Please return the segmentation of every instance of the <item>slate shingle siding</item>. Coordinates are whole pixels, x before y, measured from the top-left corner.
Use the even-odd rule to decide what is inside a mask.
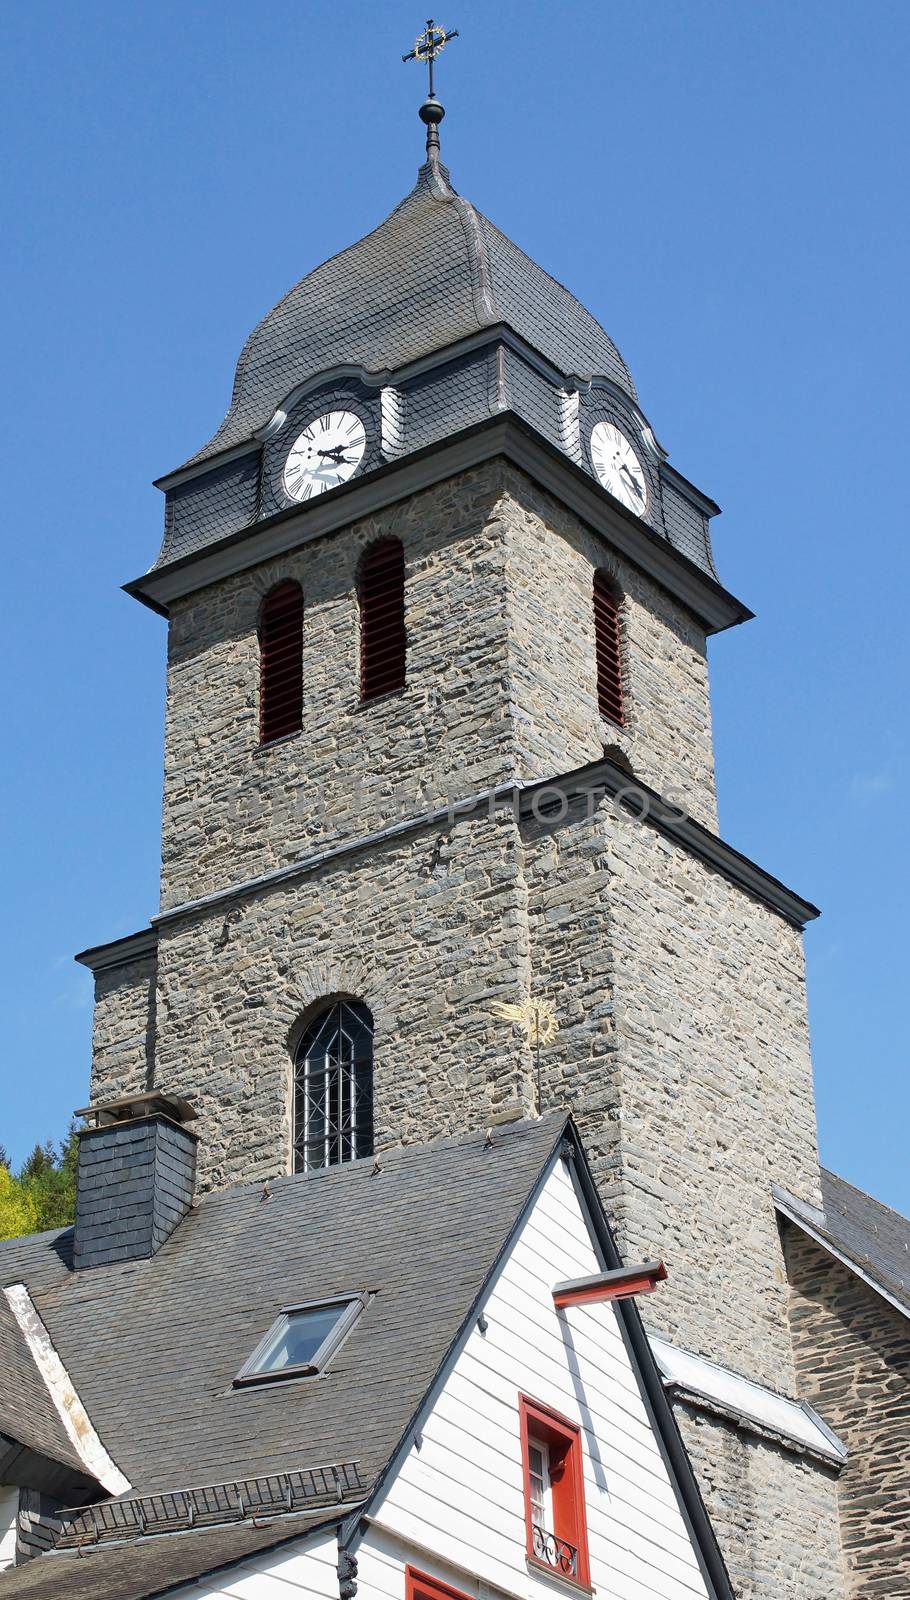
[[[910,1321],[845,1266],[791,1223],[782,1223],[790,1285],[790,1318],[801,1393],[846,1443],[849,1458],[837,1489],[850,1600],[876,1596],[888,1600],[910,1596]]]
[[[716,578],[718,574],[714,561],[707,516],[662,472],[660,486],[665,531],[669,540],[682,554]]]
[[[230,410],[214,437],[192,460],[199,461],[247,440],[295,386],[339,364],[359,366],[369,372],[393,370],[502,320],[509,323],[563,372],[602,372],[634,396],[632,378],[612,340],[585,307],[452,189],[445,168],[422,167],[416,186],[375,230],[308,274],[264,317],[248,338],[239,359]]]
[[[256,440],[292,395],[303,392],[302,409],[312,419],[324,402],[317,387],[323,379],[336,390],[331,403],[344,404],[345,393],[368,423],[369,447],[359,470],[365,472],[510,409],[557,447],[566,448],[560,414],[562,394],[579,387],[585,393],[582,449],[571,453],[593,475],[586,444],[588,411],[612,416],[636,444],[651,485],[648,523],[714,576],[706,518],[674,490],[668,493],[666,527],[656,458],[642,445],[642,421],[631,376],[612,340],[584,306],[451,188],[445,168],[426,165],[414,189],[376,230],[303,278],[252,330],[238,361],[231,407],[213,439],[187,465],[199,467],[211,458],[211,470],[167,490],[164,542],[156,566],[184,557],[289,505],[280,484],[280,466],[302,416],[293,416],[262,446]],[[387,384],[398,386],[402,433],[384,459],[378,447],[379,390]],[[476,346],[469,354],[447,360],[447,350],[470,337]],[[242,459],[218,465],[220,452],[250,446]],[[524,355],[502,339],[502,324],[519,337]],[[430,370],[407,375],[430,360],[436,363]],[[592,377],[602,387],[587,394]]]
[[[140,1259],[154,1254],[189,1209],[193,1196],[196,1143],[194,1135],[163,1118],[155,1117],[82,1131],[80,1138],[73,1264],[80,1268],[95,1267],[118,1261]]]

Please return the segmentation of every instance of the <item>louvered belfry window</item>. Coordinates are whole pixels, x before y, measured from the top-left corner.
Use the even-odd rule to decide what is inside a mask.
[[[358,590],[360,613],[360,692],[362,702],[404,688],[406,673],[406,643],[404,597],[404,554],[402,544],[396,539],[378,541],[367,549],[361,562]]]
[[[598,571],[594,573],[593,592],[598,704],[601,715],[618,725],[624,723],[620,617],[619,613],[620,597],[617,588],[605,573]]]
[[[303,663],[302,657],[304,596],[300,584],[289,580],[276,585],[267,595],[261,609],[259,630],[260,652],[260,742],[266,743],[300,730],[302,725]]]

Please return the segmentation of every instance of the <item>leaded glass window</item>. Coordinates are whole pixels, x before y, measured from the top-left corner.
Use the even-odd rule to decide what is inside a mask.
[[[294,1171],[315,1170],[371,1154],[373,1149],[373,1022],[366,1006],[352,1001],[336,1001],[317,1014],[304,1030],[295,1055]]]

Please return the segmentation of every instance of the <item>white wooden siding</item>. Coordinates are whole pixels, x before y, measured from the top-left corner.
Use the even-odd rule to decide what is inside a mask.
[[[583,1432],[587,1521],[593,1588],[611,1600],[705,1600],[706,1588],[611,1306],[554,1310],[551,1287],[560,1280],[599,1271],[599,1263],[568,1171],[558,1162],[504,1264],[484,1306],[488,1329],[471,1331],[422,1427],[421,1448],[411,1450],[373,1511],[374,1522],[359,1548],[358,1600],[403,1600],[405,1561],[476,1596],[488,1588],[534,1600],[552,1600],[566,1585],[527,1569],[518,1407],[519,1391],[550,1406],[581,1426]]]
[[[19,1487],[0,1485],[0,1572],[15,1565],[19,1495]]]
[[[287,1546],[275,1551],[266,1551],[240,1566],[229,1570],[210,1583],[203,1580],[173,1592],[176,1600],[180,1597],[195,1600],[338,1600],[337,1560],[339,1556],[335,1532],[312,1542]]]
[[[706,1600],[707,1591],[610,1304],[556,1312],[551,1293],[555,1282],[599,1271],[599,1264],[569,1173],[557,1163],[485,1300],[486,1334],[473,1327],[442,1379],[428,1416],[421,1424],[421,1447],[411,1449],[386,1487],[358,1548],[358,1600],[403,1600],[407,1563],[482,1600],[499,1595],[546,1600],[572,1593],[569,1585],[527,1569],[518,1405],[519,1391],[549,1405],[582,1427],[592,1586],[603,1600]],[[189,1586],[178,1593],[199,1600],[338,1600],[335,1536],[260,1555],[209,1586]]]

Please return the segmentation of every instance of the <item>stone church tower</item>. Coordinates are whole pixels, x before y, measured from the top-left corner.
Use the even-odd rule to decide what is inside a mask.
[[[718,836],[705,641],[750,615],[716,575],[708,526],[718,508],[671,463],[639,405],[629,368],[596,319],[455,191],[437,152],[438,102],[428,102],[429,155],[411,192],[374,232],[303,278],[252,332],[240,356],[229,413],[209,443],[160,483],[167,505],[162,553],[129,591],[168,620],[168,680],[160,910],[146,931],[84,953],[97,985],[92,1099],[100,1102],[155,1086],[198,1107],[202,1185],[224,1186],[564,1106],[576,1114],[622,1249],[631,1260],[664,1259],[670,1281],[644,1308],[654,1332],[782,1395],[800,1397],[788,1330],[786,1274],[771,1185],[818,1205],[820,1196],[800,933],[815,909]],[[724,1412],[680,1404],[677,1414],[738,1593],[814,1600],[843,1593],[831,1467]],[[555,1019],[537,1048],[517,1014],[535,1001]]]

